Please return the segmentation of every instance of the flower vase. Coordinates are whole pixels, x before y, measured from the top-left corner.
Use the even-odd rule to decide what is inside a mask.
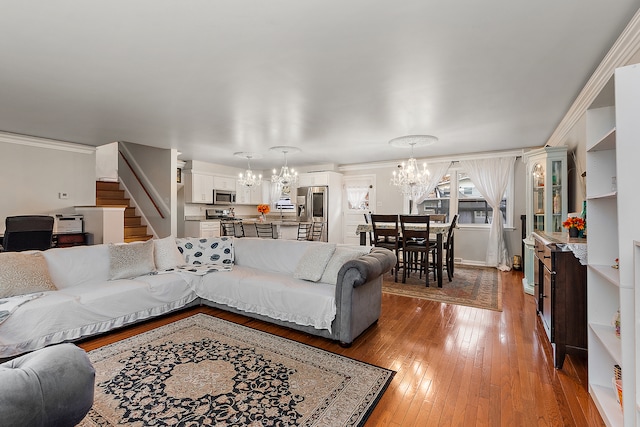
[[[577,228],[573,227],[572,227],[570,228],[569,229],[569,237],[573,238],[577,238],[579,235],[579,231]]]
[[[260,213],[259,222],[265,222],[266,220],[265,214],[263,212],[261,215]]]
[[[579,231],[578,236],[581,238],[585,237],[586,228],[587,212],[587,201],[583,200],[582,210],[580,216],[585,222],[585,227],[584,229]]]

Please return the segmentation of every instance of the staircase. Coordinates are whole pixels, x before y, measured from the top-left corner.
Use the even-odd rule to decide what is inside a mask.
[[[96,181],[96,206],[126,206],[124,214],[124,242],[145,241],[154,237],[148,234],[147,225],[142,225],[140,216],[136,215],[135,207],[131,207],[129,203],[129,199],[125,198],[124,190],[121,190],[118,182],[112,182]]]

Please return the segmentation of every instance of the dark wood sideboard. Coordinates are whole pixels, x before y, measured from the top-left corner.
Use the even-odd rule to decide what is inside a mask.
[[[562,368],[567,351],[582,353],[586,356],[587,348],[587,293],[586,266],[581,264],[573,252],[564,245],[568,241],[566,234],[556,233],[547,234],[536,231],[533,235],[535,242],[534,277],[534,295],[537,305],[537,311],[553,349],[554,366],[558,369]],[[579,243],[586,243],[586,239],[572,239]]]
[[[88,233],[55,233],[53,236],[53,243],[52,247],[62,248],[67,247],[86,245],[88,244]]]

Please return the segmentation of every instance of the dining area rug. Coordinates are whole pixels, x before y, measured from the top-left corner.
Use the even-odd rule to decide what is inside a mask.
[[[395,372],[204,314],[192,316],[89,352],[89,357],[96,371],[94,405],[80,426],[113,426],[117,425],[140,426],[188,425],[207,426],[362,426],[389,384]]]
[[[461,305],[498,311],[502,311],[502,285],[501,272],[495,268],[463,266],[455,266],[454,275],[450,283],[445,273],[442,288],[438,288],[432,274],[430,278],[429,287],[426,287],[424,275],[420,279],[418,273],[413,272],[407,279],[406,283],[402,283],[402,270],[398,275],[398,282],[394,282],[394,276],[389,274],[384,275],[382,292],[391,294],[423,299],[452,304]]]

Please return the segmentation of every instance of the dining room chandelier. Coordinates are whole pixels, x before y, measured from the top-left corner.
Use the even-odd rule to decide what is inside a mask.
[[[284,164],[281,168],[279,174],[276,169],[273,169],[273,173],[271,179],[272,183],[278,184],[284,187],[294,185],[298,182],[298,174],[293,168],[289,169],[287,162],[287,153],[298,152],[301,150],[299,148],[291,146],[276,146],[270,148],[271,151],[280,152],[284,155]]]
[[[239,173],[238,183],[245,187],[251,188],[259,186],[262,184],[262,175],[260,174],[256,175],[251,169],[250,161],[254,158],[258,159],[262,157],[261,155],[255,153],[245,152],[238,152],[233,154],[236,156],[246,158],[248,166],[246,171],[243,173]]]
[[[421,168],[419,167],[413,151],[415,146],[423,146],[430,145],[438,141],[437,137],[430,135],[409,135],[390,140],[389,144],[395,147],[411,147],[411,155],[407,162],[403,162],[398,166],[398,170],[392,172],[391,184],[398,187],[403,194],[408,196],[414,201],[425,193],[429,185],[429,180],[430,174],[427,168],[427,162],[423,163]]]

